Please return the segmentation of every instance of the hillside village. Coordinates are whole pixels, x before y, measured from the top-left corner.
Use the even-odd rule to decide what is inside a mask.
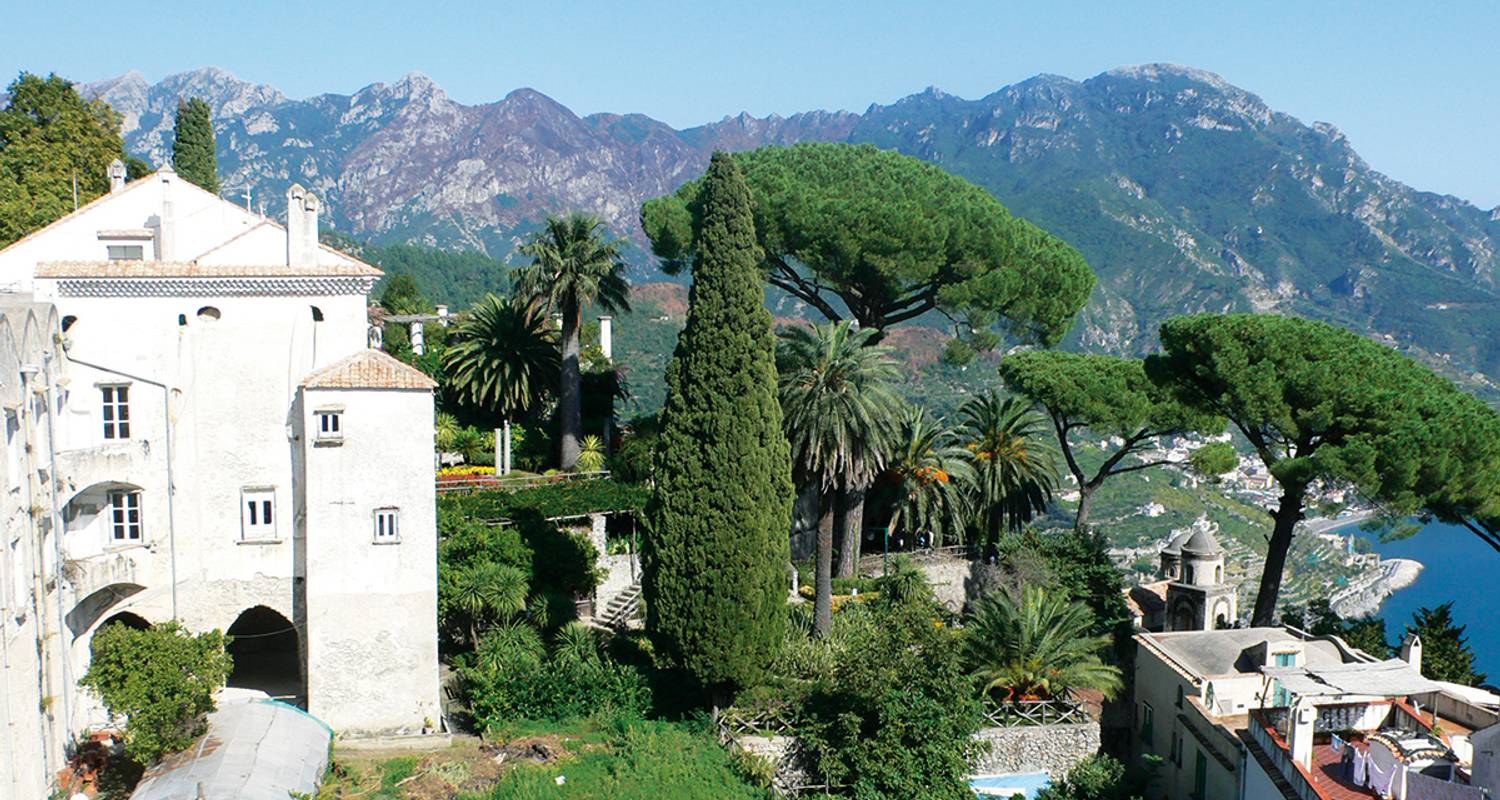
[[[0,251],[0,400],[5,408],[0,585],[3,798],[859,797],[1227,800],[1480,799],[1500,791],[1500,700],[1442,606],[1391,632],[1370,615],[1423,566],[1366,551],[1345,527],[1372,518],[1439,517],[1500,550],[1500,412],[1387,343],[1325,322],[1264,314],[1193,314],[1165,320],[1146,358],[1061,349],[1097,281],[1079,250],[944,168],[870,145],[819,143],[712,152],[687,180],[640,204],[641,231],[664,269],[692,283],[658,413],[621,418],[632,366],[628,244],[585,213],[551,213],[517,247],[517,265],[471,306],[458,307],[338,246],[311,173],[259,206],[221,186],[209,105],[182,97],[168,161],[148,166],[129,156],[115,114],[59,78],[24,75],[11,88],[0,131],[32,127],[58,158],[110,156],[82,186],[35,182]],[[943,357],[973,367],[978,388],[941,413],[896,388],[907,376],[884,331],[928,314],[963,320]],[[773,318],[768,286],[812,308],[804,319]]]

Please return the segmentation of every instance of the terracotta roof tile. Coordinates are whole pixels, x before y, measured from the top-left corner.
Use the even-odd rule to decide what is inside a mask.
[[[315,371],[304,378],[302,385],[307,388],[329,389],[348,388],[369,388],[430,390],[436,387],[436,383],[420,371],[379,350],[367,349],[354,354],[326,367]]]
[[[259,277],[378,277],[383,274],[380,270],[357,261],[334,265],[205,265],[186,262],[128,261],[56,261],[39,263],[34,277],[55,279],[74,278],[151,278],[174,277],[213,278]]]
[[[1132,612],[1139,615],[1145,616],[1165,609],[1165,600],[1167,587],[1170,581],[1163,580],[1132,587],[1126,590],[1126,601]]]

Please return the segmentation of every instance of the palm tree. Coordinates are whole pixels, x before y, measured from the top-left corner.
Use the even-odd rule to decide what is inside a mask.
[[[1034,412],[1027,403],[1013,396],[1002,400],[996,391],[992,390],[965,403],[958,411],[962,421],[961,437],[974,462],[976,507],[982,516],[988,547],[995,547],[1004,528],[1018,529],[1047,507],[1057,487],[1056,451],[1050,428],[1042,416]]]
[[[958,444],[956,434],[919,406],[908,405],[899,423],[888,458],[886,478],[894,483],[895,505],[890,525],[895,530],[902,530],[917,536],[926,535],[935,548],[948,541],[961,541],[968,519],[971,492],[975,474],[968,450]]]
[[[573,469],[578,458],[582,428],[581,415],[580,331],[582,306],[591,303],[611,312],[628,311],[629,285],[625,279],[620,240],[607,240],[603,234],[604,222],[594,217],[574,212],[564,217],[549,217],[542,228],[519,251],[532,258],[532,265],[517,270],[514,285],[524,295],[540,299],[562,316],[562,363],[559,396],[560,467],[565,470]]]
[[[840,572],[852,575],[857,558],[865,490],[884,464],[884,453],[900,404],[890,384],[899,374],[889,348],[869,344],[877,333],[874,329],[856,330],[849,321],[781,329],[778,353],[779,387],[784,425],[798,472],[817,484],[821,493],[815,596],[815,633],[824,637],[831,628],[831,588],[834,514],[836,509],[842,539]]]
[[[525,610],[528,587],[527,577],[518,567],[487,561],[468,566],[455,576],[451,603],[468,617],[471,645],[478,647],[481,629],[493,620],[513,616]]]
[[[1060,592],[1033,586],[1025,588],[1019,603],[1006,592],[992,592],[979,599],[975,615],[964,628],[964,652],[967,666],[986,694],[999,690],[1007,700],[1027,698],[1047,699],[1065,696],[1070,689],[1096,689],[1111,697],[1123,686],[1120,669],[1103,661],[1101,655],[1110,645],[1110,636],[1089,634],[1095,617],[1086,604],[1072,601]]]
[[[448,380],[462,401],[497,412],[505,423],[538,406],[548,386],[555,385],[560,368],[555,332],[549,327],[546,312],[537,303],[519,306],[488,293],[465,315],[452,332],[444,358],[444,367]],[[508,439],[505,448],[509,452]]]

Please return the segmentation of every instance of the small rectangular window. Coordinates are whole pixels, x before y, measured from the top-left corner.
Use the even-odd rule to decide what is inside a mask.
[[[242,493],[241,507],[242,515],[242,539],[246,541],[273,541],[277,539],[274,489],[244,489]]]
[[[1142,703],[1142,712],[1141,737],[1147,747],[1154,747],[1154,712],[1152,706],[1148,703]]]
[[[320,441],[336,441],[342,439],[342,413],[337,410],[320,410],[315,412],[316,422],[316,438]]]
[[[139,261],[144,259],[144,246],[137,244],[109,244],[107,248],[108,261]]]
[[[399,509],[392,507],[376,509],[374,513],[374,532],[373,541],[377,544],[399,542]]]
[[[100,386],[102,397],[102,412],[104,439],[130,439],[130,417],[128,395],[130,388],[126,385]]]
[[[109,493],[110,521],[110,536],[112,544],[129,544],[140,543],[142,539],[141,500],[140,491],[114,491]]]

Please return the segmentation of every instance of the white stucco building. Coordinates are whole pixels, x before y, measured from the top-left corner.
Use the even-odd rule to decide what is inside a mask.
[[[1423,678],[1419,648],[1404,648],[1405,659],[1379,659],[1331,636],[1312,636],[1290,627],[1138,633],[1132,694],[1133,720],[1132,753],[1139,758],[1154,756],[1162,760],[1150,796],[1179,800],[1348,800],[1383,796],[1343,766],[1346,751],[1370,758],[1387,780],[1385,797],[1481,798],[1498,789],[1492,744],[1500,735],[1500,708],[1489,693]]]
[[[343,735],[419,731],[439,718],[436,636],[436,537],[434,501],[432,384],[423,374],[368,346],[367,296],[380,271],[318,243],[318,200],[295,186],[288,193],[288,224],[284,227],[199,189],[167,169],[127,185],[117,177],[113,192],[0,252],[0,395],[6,416],[2,558],[4,696],[0,796],[41,797],[71,735],[106,722],[96,702],[76,689],[96,629],[112,620],[143,626],[177,618],[190,630],[220,629],[236,636],[234,685],[252,686],[301,703]]]

